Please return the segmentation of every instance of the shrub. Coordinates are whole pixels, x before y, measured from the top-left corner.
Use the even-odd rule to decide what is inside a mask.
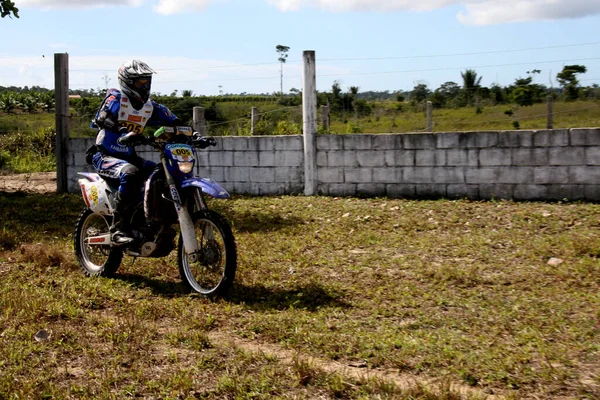
[[[363,133],[363,131],[362,127],[357,124],[354,124],[349,122],[347,125],[346,133]]]
[[[295,135],[302,134],[302,128],[300,125],[290,121],[283,120],[278,122],[275,128],[274,133],[278,135]]]

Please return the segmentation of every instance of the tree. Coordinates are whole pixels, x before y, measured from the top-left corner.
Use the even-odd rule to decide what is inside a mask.
[[[444,83],[438,88],[434,91],[431,97],[432,102],[434,107],[441,108],[449,102],[455,99],[458,95],[460,91],[459,85],[454,82],[450,81]]]
[[[332,91],[330,100],[331,109],[337,111],[342,110],[343,108],[343,100],[341,95],[342,91],[341,86],[339,81],[335,80],[333,84],[332,85]]]
[[[285,63],[288,56],[287,52],[291,49],[290,48],[289,46],[280,45],[276,45],[276,50],[279,55],[278,61],[280,62],[280,93],[282,97],[283,95],[283,64]]]
[[[471,105],[471,99],[475,97],[479,88],[481,83],[482,77],[478,77],[475,70],[468,69],[463,73],[462,71],[461,74],[463,81],[463,87],[466,93],[467,101],[467,105]]]
[[[582,65],[566,65],[561,72],[557,74],[557,79],[563,88],[567,100],[577,100],[579,93],[579,88],[578,86],[579,82],[577,79],[576,74],[583,73],[587,72],[587,68]]]
[[[11,0],[0,0],[0,16],[3,18],[7,16],[12,17],[11,14],[17,18],[19,18],[18,12],[19,10]]]
[[[410,98],[418,103],[419,103],[425,100],[431,93],[429,89],[426,84],[420,83],[422,84],[417,84],[410,93]]]
[[[496,83],[491,86],[490,90],[490,94],[494,104],[499,104],[505,102],[506,98],[506,96],[505,89],[500,86]]]
[[[438,91],[448,99],[452,99],[458,95],[460,91],[460,88],[458,84],[452,81],[448,81],[450,82],[446,82],[439,87],[439,88],[435,90]]]
[[[520,106],[532,106],[534,102],[533,100],[532,91],[530,87],[531,77],[526,79],[517,79],[516,83],[516,87],[511,91],[511,96],[514,102]]]
[[[359,87],[357,86],[351,86],[349,89],[349,95],[351,107],[354,110],[355,114],[355,119],[358,120],[358,119],[357,96],[359,91]]]

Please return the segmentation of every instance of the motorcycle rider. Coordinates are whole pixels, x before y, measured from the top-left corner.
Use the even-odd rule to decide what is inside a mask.
[[[173,126],[182,125],[181,121],[166,106],[159,104],[150,98],[152,75],[156,72],[143,62],[136,59],[124,63],[118,70],[119,89],[109,89],[90,127],[99,130],[96,139],[96,152],[92,157],[92,164],[100,176],[119,180],[119,187],[114,200],[113,222],[110,228],[112,245],[122,246],[133,241],[128,225],[133,206],[139,201],[142,185],[149,172],[155,167],[156,163],[137,156],[134,145],[143,141],[143,132],[146,126]],[[209,144],[214,145],[214,138],[200,138]]]

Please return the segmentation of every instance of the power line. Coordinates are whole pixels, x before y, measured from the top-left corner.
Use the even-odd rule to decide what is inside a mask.
[[[596,60],[600,60],[599,56],[594,58],[573,59],[567,60],[537,61],[518,63],[503,64],[462,67],[454,67],[434,68],[428,69],[406,70],[371,72],[341,74],[321,75],[317,75],[317,77],[328,77],[345,76],[391,74],[421,72],[430,72],[454,70],[473,69],[481,68],[504,67],[525,65],[558,63],[587,61]]]
[[[424,69],[406,70],[383,71],[375,72],[361,72],[342,74],[318,74],[317,78],[326,77],[355,76],[396,74],[420,72],[431,72],[457,70],[504,67],[541,64],[576,62],[600,60],[600,57],[564,60],[557,60],[535,61],[519,63],[497,64],[492,64],[475,66],[449,67]],[[193,80],[167,81],[156,80],[154,83],[166,84],[177,83],[217,82],[226,81],[261,80],[270,80],[279,79],[279,76],[263,77],[251,77],[250,76],[237,78],[220,78]],[[297,75],[287,76],[287,79],[301,79],[302,76]],[[580,79],[583,81],[596,80],[594,79]],[[80,83],[75,85],[83,86],[87,84]]]
[[[347,58],[322,58],[318,61],[371,61],[384,60],[407,59],[434,58],[477,55],[496,54],[501,54],[519,52],[565,48],[599,45],[600,41],[595,42],[579,43],[572,44],[551,46],[501,50],[494,50],[479,52],[449,53],[445,54],[418,55],[412,56],[367,57]],[[262,62],[258,63],[232,64],[213,66],[182,68],[171,68],[157,69],[158,72],[163,71],[187,71],[213,69],[231,68],[268,65],[279,65],[279,62]],[[106,69],[72,69],[73,72],[104,72]],[[288,63],[298,63],[303,60],[289,60]]]
[[[279,65],[279,62],[262,62],[260,63],[234,64],[221,65],[213,66],[195,67],[185,68],[160,68],[154,69],[158,72],[177,71],[192,71],[196,70],[217,69],[229,68],[246,67],[252,66],[273,65]],[[101,72],[107,69],[71,69],[71,71],[76,72]]]
[[[479,52],[453,53],[432,55],[401,56],[381,57],[350,58],[330,59],[319,59],[319,61],[363,61],[382,60],[405,59],[430,58],[462,56],[493,54],[502,54],[506,53],[539,50],[556,49],[561,48],[596,45],[600,43],[600,42],[588,42],[590,43],[585,43],[565,45],[550,46],[533,48],[529,48],[506,50],[498,50]]]

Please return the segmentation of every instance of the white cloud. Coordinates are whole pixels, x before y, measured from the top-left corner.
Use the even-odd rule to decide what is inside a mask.
[[[600,13],[600,1],[596,0],[422,0],[418,1],[410,0],[265,0],[283,11],[293,11],[306,7],[313,7],[335,12],[358,11],[428,11],[449,6],[463,6],[465,10],[458,13],[457,18],[462,24],[477,25],[483,25],[540,20],[552,20],[568,18],[579,18]]]
[[[457,15],[459,21],[464,24],[475,25],[486,25],[510,22],[521,22],[535,20],[551,20],[571,18],[579,18],[600,13],[600,2],[588,0],[496,0],[492,1],[484,0],[479,1],[474,1],[465,3],[467,13],[461,12]]]
[[[46,9],[73,9],[106,7],[125,6],[135,7],[140,6],[146,3],[156,3],[156,0],[61,0],[19,0],[16,5],[19,7],[26,7]],[[208,4],[215,2],[220,0],[159,0],[157,5],[153,7],[154,11],[160,14],[167,15],[188,12],[196,12],[204,10]]]
[[[167,15],[185,12],[197,12],[201,11],[205,9],[207,5],[215,1],[216,0],[160,0],[158,5],[152,9],[161,14]]]
[[[15,3],[18,8],[24,7],[23,8],[29,7],[33,8],[50,9],[73,8],[71,9],[80,8],[78,9],[85,8],[107,7],[114,6],[139,6],[143,4],[144,0],[87,0],[83,1],[79,0],[20,0]]]
[[[600,0],[595,0],[251,0],[255,1],[265,1],[283,11],[294,11],[304,8],[317,8],[333,12],[364,11],[386,12],[403,11],[429,11],[446,7],[453,6],[463,8],[457,15],[458,22],[469,25],[484,25],[541,20],[552,20],[570,18],[579,18],[591,15],[600,14]],[[226,0],[157,0],[136,0],[18,0],[17,7],[34,7],[46,9],[71,8],[85,8],[123,6],[135,7],[150,3],[156,4],[153,8],[155,12],[166,15],[188,12],[199,12],[205,9],[209,4]]]
[[[353,11],[393,11],[412,10],[425,11],[439,8],[456,3],[456,0],[423,0],[419,1],[409,0],[265,0],[283,11],[294,11],[304,7],[314,7],[336,12]]]

